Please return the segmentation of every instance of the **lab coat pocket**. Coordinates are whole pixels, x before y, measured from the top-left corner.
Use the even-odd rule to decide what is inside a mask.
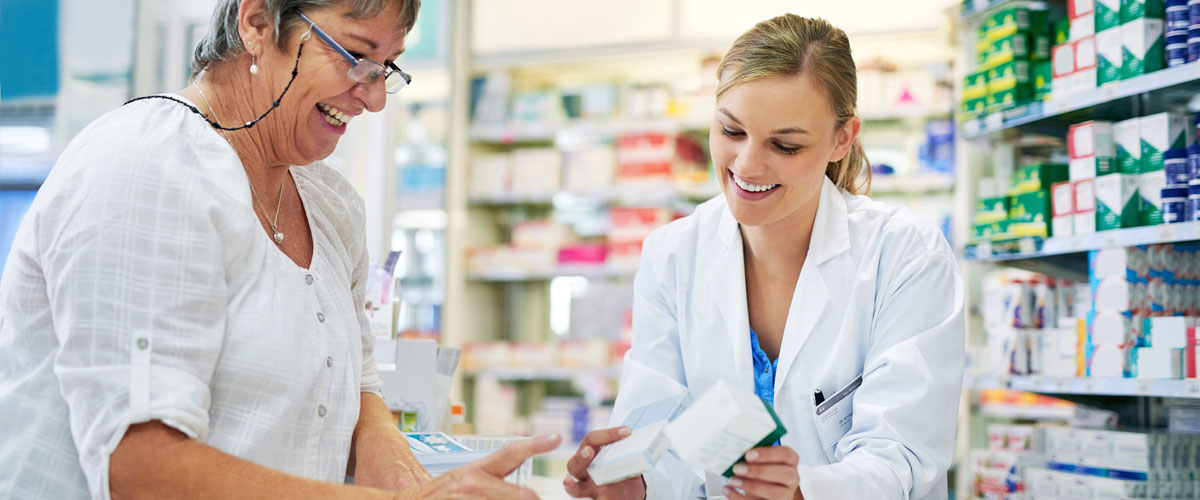
[[[834,449],[837,443],[851,428],[853,413],[853,397],[854,393],[862,383],[861,375],[814,408],[814,417],[820,441],[827,458],[832,462],[834,458]]]

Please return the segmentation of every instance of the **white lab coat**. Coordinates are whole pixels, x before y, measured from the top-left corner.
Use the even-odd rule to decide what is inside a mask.
[[[846,193],[825,178],[809,248],[788,313],[775,382],[775,409],[788,431],[781,441],[800,455],[800,488],[806,499],[944,499],[947,495],[946,474],[951,462],[964,365],[963,287],[955,258],[942,233],[905,210]],[[697,398],[720,379],[750,391],[754,390],[742,242],[738,226],[721,195],[700,205],[693,214],[656,230],[644,243],[641,267],[635,280],[632,349],[627,353],[612,422],[619,425],[632,409],[687,390]],[[669,454],[646,477],[648,499],[697,498],[706,478]],[[815,422],[813,396],[815,388],[832,395],[863,374],[863,384],[844,402],[852,413],[851,429],[843,435],[822,435]],[[724,494],[710,483],[707,492],[712,498]]]

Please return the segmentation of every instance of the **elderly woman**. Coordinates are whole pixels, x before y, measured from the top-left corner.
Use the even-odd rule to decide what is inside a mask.
[[[0,284],[0,392],[0,498],[464,498],[531,498],[532,492],[501,480],[528,457],[558,446],[557,435],[522,441],[481,461],[433,479],[417,463],[379,395],[380,386],[363,309],[367,271],[363,203],[345,179],[319,161],[332,153],[349,120],[365,111],[377,112],[410,78],[394,65],[419,9],[419,0],[218,0],[210,32],[195,52],[196,80],[181,92],[137,99],[91,123],[66,148],[24,220]],[[357,486],[343,485],[348,474]]]

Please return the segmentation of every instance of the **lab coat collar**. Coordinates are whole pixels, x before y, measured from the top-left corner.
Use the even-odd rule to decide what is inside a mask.
[[[809,263],[817,265],[823,264],[831,258],[850,249],[849,239],[848,212],[842,191],[827,177],[823,176],[821,193],[805,265]],[[726,209],[722,211],[718,229],[719,239],[728,251],[736,247],[739,259],[741,258],[742,242],[738,223],[726,204]],[[743,263],[739,261],[739,268]]]
[[[791,302],[779,359],[776,386],[777,394],[799,352],[813,332],[819,319],[829,300],[829,292],[821,273],[822,264],[850,249],[847,207],[841,191],[827,178],[823,176],[823,184],[808,253]],[[742,240],[736,220],[726,206],[718,225],[718,236],[723,248],[718,251],[714,269],[716,277],[709,281],[710,294],[715,300],[732,341],[735,385],[751,390],[754,388],[752,359],[750,351],[749,324]]]

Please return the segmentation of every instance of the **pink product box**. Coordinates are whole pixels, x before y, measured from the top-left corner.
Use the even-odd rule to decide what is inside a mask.
[[[607,255],[607,248],[603,245],[578,245],[561,248],[558,252],[558,265],[604,265]]]

